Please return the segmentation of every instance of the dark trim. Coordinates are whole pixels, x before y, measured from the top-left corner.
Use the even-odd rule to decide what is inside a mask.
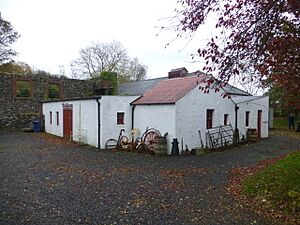
[[[100,137],[101,123],[100,119],[101,119],[100,111],[101,107],[101,102],[100,104],[99,99],[101,99],[101,97],[97,97],[99,98],[96,98],[98,115],[97,117],[99,118],[97,118],[98,122],[98,136],[97,134],[98,138],[98,147],[96,148],[100,149],[100,139],[101,141]]]
[[[132,115],[132,120],[131,129],[134,129],[134,114],[135,106],[137,105],[132,105],[132,113],[131,117]]]
[[[93,96],[89,97],[81,97],[75,98],[63,99],[49,100],[41,101],[41,103],[45,103],[58,102],[73,101],[89,100],[94,100],[101,99],[102,96]]]
[[[238,114],[239,106],[238,108],[237,104],[235,104],[235,130],[236,140],[235,140],[237,144],[239,141],[239,136],[238,121]]]

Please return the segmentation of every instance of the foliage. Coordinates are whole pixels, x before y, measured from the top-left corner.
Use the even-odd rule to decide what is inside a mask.
[[[60,88],[59,84],[54,83],[50,83],[48,87],[48,97],[51,98],[57,99],[60,98]]]
[[[102,73],[101,71],[100,77],[101,81],[108,81],[110,86],[112,87],[112,93],[110,94],[115,94],[117,93],[118,83],[117,73],[113,72],[111,72],[103,71]]]
[[[223,81],[222,85],[226,85],[232,77],[240,77],[244,80],[252,81],[257,80],[263,84],[266,79],[270,79],[271,83],[279,86],[283,89],[290,100],[289,104],[299,108],[300,106],[299,90],[300,84],[300,1],[296,0],[226,0],[222,1],[216,0],[178,0],[181,5],[177,10],[178,16],[180,22],[176,29],[179,36],[184,33],[194,32],[211,16],[218,17],[215,26],[219,32],[219,34],[211,38],[207,43],[206,47],[198,50],[198,55],[206,60],[203,70],[208,73],[217,72],[219,79]],[[207,83],[207,89],[213,83],[210,79]]]
[[[141,80],[145,78],[146,74],[146,66],[140,64],[137,58],[131,59],[128,55],[127,51],[120,42],[114,41],[110,43],[102,43],[96,42],[85,48],[80,50],[80,54],[79,58],[73,61],[71,65],[72,73],[73,77],[82,77],[91,78],[99,76],[100,73],[104,71],[111,72],[115,72],[119,74],[118,78],[120,82],[134,80]]]
[[[19,97],[26,98],[30,97],[31,86],[29,82],[27,81],[17,80],[16,83],[16,96]]]
[[[9,63],[5,63],[1,65],[0,66],[0,73],[6,73],[23,74],[32,74],[33,72],[32,68],[27,64],[23,62],[7,62]]]
[[[16,55],[16,51],[12,50],[10,45],[16,41],[19,37],[19,34],[15,31],[10,23],[2,18],[1,13],[0,14],[0,65],[7,62],[11,60],[12,57]]]
[[[300,151],[289,155],[285,158],[280,160],[274,164],[246,179],[244,187],[244,192],[248,195],[261,199],[264,202],[268,202],[274,207],[279,208],[287,213],[295,214],[300,213],[300,181],[299,177],[300,165]]]
[[[288,129],[288,117],[274,117],[273,123],[273,127],[277,129]]]

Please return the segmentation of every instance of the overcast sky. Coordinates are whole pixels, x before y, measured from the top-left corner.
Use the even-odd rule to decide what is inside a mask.
[[[1,0],[0,5],[2,17],[10,22],[15,30],[19,32],[21,36],[13,46],[19,54],[16,60],[24,62],[38,69],[41,69],[54,74],[59,74],[61,65],[65,67],[67,76],[69,71],[70,62],[78,57],[80,49],[87,47],[92,41],[107,42],[114,40],[121,42],[127,50],[131,58],[136,57],[144,64],[148,67],[147,78],[152,78],[166,76],[168,71],[174,68],[185,67],[191,72],[201,69],[202,63],[191,63],[192,60],[190,54],[195,53],[207,35],[211,33],[210,27],[206,26],[190,42],[190,39],[182,39],[173,41],[166,49],[165,46],[168,42],[176,37],[176,32],[164,31],[160,32],[159,27],[168,24],[168,17],[174,16],[174,10],[177,5],[177,0],[72,0]]]

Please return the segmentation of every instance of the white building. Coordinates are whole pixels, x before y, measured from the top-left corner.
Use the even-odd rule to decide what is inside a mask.
[[[234,129],[238,128],[240,138],[246,137],[247,129],[251,128],[257,129],[259,137],[264,138],[268,137],[268,110],[269,108],[268,97],[263,96],[257,97],[228,85],[215,94],[215,89],[211,89],[209,93],[205,94],[198,89],[204,76],[194,76],[176,77],[173,72],[173,78],[163,78],[128,84],[123,88],[122,93],[127,95],[134,94],[134,96],[102,96],[84,99],[80,99],[50,102],[43,102],[43,113],[45,117],[45,132],[59,136],[69,138],[70,134],[74,141],[80,141],[99,148],[104,148],[106,140],[113,138],[117,139],[119,133],[121,129],[125,129],[125,135],[129,137],[131,129],[136,128],[142,132],[148,127],[152,127],[158,129],[162,134],[167,133],[168,153],[171,152],[173,138],[177,138],[180,145],[190,149],[201,146],[199,131],[204,146],[209,146],[208,140],[206,134],[208,128],[231,124]],[[222,98],[224,93],[230,95],[230,98]]]

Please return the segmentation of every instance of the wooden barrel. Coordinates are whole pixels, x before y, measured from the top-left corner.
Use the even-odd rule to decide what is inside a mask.
[[[167,155],[167,141],[166,137],[155,137],[154,142],[154,151],[156,155]]]

